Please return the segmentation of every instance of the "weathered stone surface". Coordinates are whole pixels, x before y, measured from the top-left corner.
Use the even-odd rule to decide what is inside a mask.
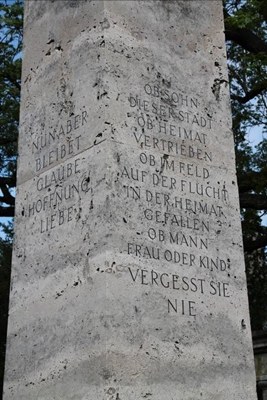
[[[224,43],[221,1],[104,1],[28,0],[26,4],[24,65],[16,219],[16,236],[14,253],[4,400],[134,400],[138,399],[159,400],[255,400],[254,376],[236,180]]]

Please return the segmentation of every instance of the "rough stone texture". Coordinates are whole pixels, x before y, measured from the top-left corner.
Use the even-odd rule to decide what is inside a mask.
[[[192,400],[252,400],[256,398],[238,200],[224,43],[221,1],[105,1],[27,0],[26,4],[22,107],[21,112],[16,227],[4,396],[4,400]]]

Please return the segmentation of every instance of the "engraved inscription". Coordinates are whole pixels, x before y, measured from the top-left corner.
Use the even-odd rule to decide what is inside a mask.
[[[61,118],[55,123],[55,127],[49,128],[42,126],[42,131],[33,133],[32,135],[31,150],[34,157],[34,169],[35,177],[34,181],[37,195],[24,205],[23,214],[25,218],[29,218],[37,221],[40,233],[46,233],[54,229],[72,221],[77,217],[79,209],[78,203],[82,196],[88,196],[92,195],[90,170],[84,171],[82,158],[78,155],[81,151],[81,145],[82,131],[88,124],[89,118],[87,110],[81,110],[78,114],[73,114],[68,118]]]
[[[225,180],[217,177],[214,168],[215,155],[212,145],[212,133],[216,126],[212,111],[206,106],[204,100],[198,96],[187,94],[168,83],[146,82],[140,94],[130,93],[127,100],[127,134],[133,146],[134,151],[131,157],[124,157],[123,153],[117,155],[118,164],[117,179],[120,185],[120,195],[139,218],[134,222],[136,237],[129,226],[129,234],[122,244],[122,250],[129,258],[133,258],[135,265],[106,265],[103,271],[110,272],[124,273],[130,283],[160,291],[164,297],[166,314],[170,316],[177,314],[190,318],[196,318],[200,310],[199,304],[200,298],[214,297],[227,300],[231,294],[232,264],[230,255],[218,246],[219,235],[225,233],[230,222],[227,218],[231,200]],[[92,203],[92,178],[90,170],[85,168],[80,153],[84,130],[88,127],[89,115],[85,108],[67,118],[58,119],[52,127],[32,135],[31,151],[34,156],[34,171],[37,196],[24,205],[24,217],[38,223],[41,235],[47,233],[78,218],[80,199],[86,195],[88,199],[88,204]]]
[[[225,232],[230,223],[227,218],[230,202],[229,193],[226,182],[215,175],[213,166],[216,156],[210,148],[212,137],[212,131],[217,128],[213,115],[202,99],[172,88],[170,84],[148,82],[144,86],[141,94],[129,93],[127,121],[131,120],[130,135],[138,149],[130,163],[120,155],[121,165],[119,176],[124,198],[137,211],[140,222],[138,238],[125,242],[125,252],[136,260],[136,265],[142,260],[150,267],[121,267],[134,285],[140,285],[155,290],[176,292],[175,297],[165,296],[167,314],[171,316],[177,314],[196,319],[199,312],[198,302],[200,298],[214,297],[227,300],[231,294],[231,260],[229,255],[218,247],[219,235]]]

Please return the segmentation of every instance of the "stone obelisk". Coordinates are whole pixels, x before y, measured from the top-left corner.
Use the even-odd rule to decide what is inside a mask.
[[[227,400],[255,400],[256,396],[240,222],[224,38],[221,0],[94,1],[90,0],[26,0],[24,49],[15,238],[4,392],[4,400]]]

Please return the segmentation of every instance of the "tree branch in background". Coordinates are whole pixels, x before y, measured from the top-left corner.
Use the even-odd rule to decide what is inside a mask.
[[[0,217],[14,217],[14,215],[15,207],[4,207],[0,206]]]
[[[0,177],[0,189],[3,195],[4,196],[0,196],[0,203],[3,203],[8,205],[8,207],[5,207],[1,206],[0,209],[0,217],[12,217],[14,214],[15,198],[11,195],[10,190],[10,188],[15,187],[16,183],[16,179],[12,178]]]
[[[8,185],[10,187],[15,187],[16,185],[16,177],[0,177],[0,188],[2,184],[3,185]]]
[[[262,187],[266,187],[267,179],[267,166],[258,172],[254,171],[246,172],[248,173],[238,174],[238,185],[240,196],[243,192],[244,193],[248,192],[252,190],[257,190],[260,186]]]
[[[20,91],[21,90],[21,86],[18,81],[14,78],[7,72],[6,73],[6,77],[10,82],[11,83]]]
[[[267,90],[267,80],[263,80],[265,81],[261,82],[257,85],[251,90],[246,93],[245,96],[241,97],[241,96],[232,95],[232,99],[235,100],[237,100],[239,103],[244,104],[251,100],[257,96],[261,94]]]
[[[244,193],[240,193],[240,207],[243,208],[248,208],[256,210],[267,210],[267,197],[263,195],[258,194]]]
[[[265,248],[263,247],[267,246],[267,234],[265,235],[260,236],[254,240],[248,239],[244,239],[244,250],[246,253],[250,253],[258,249]]]
[[[243,48],[253,54],[266,53],[267,55],[267,43],[255,34],[249,29],[245,28],[239,28],[230,24],[229,20],[226,20],[225,27],[225,34],[226,40],[233,41],[238,44]]]
[[[0,146],[4,146],[8,144],[13,144],[17,143],[17,139],[12,138],[8,138],[4,137],[5,138],[0,138]],[[0,179],[2,179],[1,177]]]

